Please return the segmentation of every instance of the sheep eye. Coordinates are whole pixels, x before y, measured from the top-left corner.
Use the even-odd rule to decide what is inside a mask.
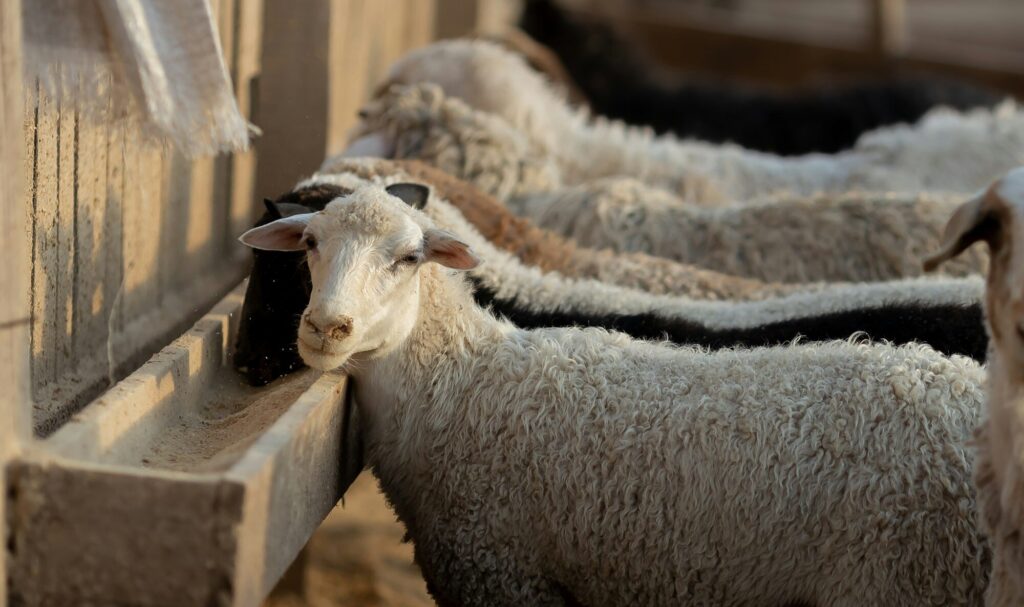
[[[415,264],[421,262],[421,255],[415,251],[414,253],[410,253],[399,258],[397,261],[398,264]]]
[[[306,249],[310,251],[316,250],[318,244],[315,238],[311,236],[307,236],[304,240]]]

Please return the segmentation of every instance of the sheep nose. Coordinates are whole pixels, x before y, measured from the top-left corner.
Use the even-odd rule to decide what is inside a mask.
[[[340,340],[352,334],[353,322],[352,318],[346,315],[339,316],[328,320],[321,317],[308,313],[304,316],[307,322],[315,332],[331,339]]]

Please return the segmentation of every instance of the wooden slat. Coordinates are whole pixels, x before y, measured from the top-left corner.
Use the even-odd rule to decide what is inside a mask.
[[[699,22],[682,19],[668,19],[661,15],[639,9],[616,15],[617,24],[666,65],[689,72],[765,84],[791,86],[801,85],[817,79],[850,76],[877,76],[899,71],[929,71],[967,78],[995,87],[1014,95],[1024,96],[1024,72],[1017,63],[1007,62],[980,49],[969,52],[958,46],[943,52],[938,44],[929,45],[928,52],[917,52],[913,46],[901,57],[886,58],[855,45],[826,40],[812,42],[760,32],[741,30],[723,22]],[[601,12],[579,11],[589,17],[603,17]]]
[[[325,145],[325,152],[330,155],[343,149],[348,131],[355,122],[355,115],[367,95],[367,88],[373,85],[368,80],[368,65],[369,49],[364,32],[371,28],[372,0],[336,0],[332,3],[330,31],[339,33],[329,39],[329,68],[332,74],[344,74],[344,77],[329,78],[327,128],[328,135]]]
[[[124,327],[123,310],[125,279],[123,259],[124,241],[124,232],[125,166],[127,161],[126,136],[124,127],[108,128],[106,177],[107,199],[103,231],[104,247],[105,281],[104,285],[106,306],[107,336],[120,332]],[[114,355],[108,338],[106,349],[108,383],[112,383],[111,364]]]
[[[75,238],[77,214],[76,203],[77,189],[76,176],[78,149],[77,115],[74,109],[61,107],[58,117],[57,185],[56,302],[56,313],[55,328],[56,370],[58,375],[73,366],[74,354],[73,317],[76,259]]]
[[[257,2],[240,1],[235,4],[237,24],[233,52],[235,58],[233,80],[240,110],[251,122],[258,123],[253,96],[255,80],[260,72],[260,42],[262,35],[262,6]],[[235,238],[251,226],[259,207],[254,195],[256,172],[256,154],[253,148],[243,153],[233,155],[231,195],[226,241],[234,246]]]
[[[59,139],[57,109],[51,99],[41,95],[38,104],[36,128],[35,172],[36,176],[32,204],[33,234],[32,307],[33,322],[32,331],[32,382],[37,395],[43,386],[56,380],[57,373],[58,327],[57,323],[58,313],[57,297],[59,268],[58,249],[58,143]]]
[[[72,324],[75,360],[84,360],[105,358],[109,310],[111,306],[106,251],[109,244],[105,236],[108,225],[107,144],[107,128],[80,118],[78,125],[77,184],[77,200],[74,226],[76,264]]]
[[[330,19],[330,0],[309,0],[297,3],[289,0],[265,0],[263,23],[272,24],[273,35],[264,35],[261,53],[261,68],[259,102],[260,124],[263,134],[256,147],[260,160],[256,191],[257,196],[276,196],[289,189],[301,176],[314,170],[323,158],[328,136],[328,117],[327,90],[329,81],[327,61]]]
[[[235,243],[229,242],[226,237],[231,214],[232,185],[233,181],[232,173],[233,165],[231,155],[222,154],[214,158],[214,179],[210,202],[210,214],[209,218],[211,233],[208,250],[212,253],[207,259],[212,259],[214,255],[224,257],[229,251],[236,250]],[[235,20],[237,15],[236,0],[219,0],[217,20],[222,51],[226,67],[234,84],[235,78],[235,49],[236,26]]]
[[[894,57],[906,53],[908,42],[908,37],[906,18],[906,0],[864,0],[870,4],[869,8],[872,19],[872,34],[871,39],[874,52],[883,57]]]

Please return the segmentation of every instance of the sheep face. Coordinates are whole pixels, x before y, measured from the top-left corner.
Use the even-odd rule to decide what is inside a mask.
[[[383,356],[402,343],[415,325],[418,310],[420,269],[425,263],[435,262],[454,269],[471,269],[479,263],[466,244],[449,233],[433,228],[427,218],[417,211],[426,203],[429,189],[417,184],[397,184],[386,187],[366,186],[333,201],[321,212],[286,217],[246,232],[240,240],[247,245],[262,250],[306,252],[312,283],[309,303],[302,315],[298,332],[298,352],[307,365],[324,371],[343,367],[354,355]]]
[[[986,313],[994,347],[1008,360],[1016,362],[1015,368],[1024,369],[1024,246],[1015,246],[1015,243],[1024,243],[1024,167],[1014,170],[960,206],[947,224],[940,250],[925,261],[924,266],[927,271],[935,269],[941,263],[956,256],[975,242],[986,241],[990,250],[990,264],[987,282]]]

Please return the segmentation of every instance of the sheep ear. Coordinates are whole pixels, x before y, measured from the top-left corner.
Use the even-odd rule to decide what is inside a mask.
[[[240,242],[252,248],[269,251],[292,251],[305,250],[301,242],[304,231],[314,213],[307,213],[283,218],[264,225],[250,229],[239,238]]]
[[[263,201],[265,207],[267,211],[274,220],[282,218],[282,214],[280,210],[274,201],[268,198],[264,198]]]
[[[425,261],[432,261],[447,267],[459,270],[469,270],[478,266],[482,262],[470,249],[468,245],[460,240],[454,235],[446,231],[435,229],[425,231],[424,240],[424,249]]]
[[[990,240],[996,227],[996,220],[992,210],[989,192],[982,192],[958,207],[946,225],[939,250],[928,257],[923,262],[924,270],[929,272],[935,270],[940,264],[957,256],[967,248],[980,240]]]
[[[400,199],[410,206],[421,211],[426,206],[429,196],[430,191],[428,187],[417,183],[396,183],[385,188],[387,193]]]

